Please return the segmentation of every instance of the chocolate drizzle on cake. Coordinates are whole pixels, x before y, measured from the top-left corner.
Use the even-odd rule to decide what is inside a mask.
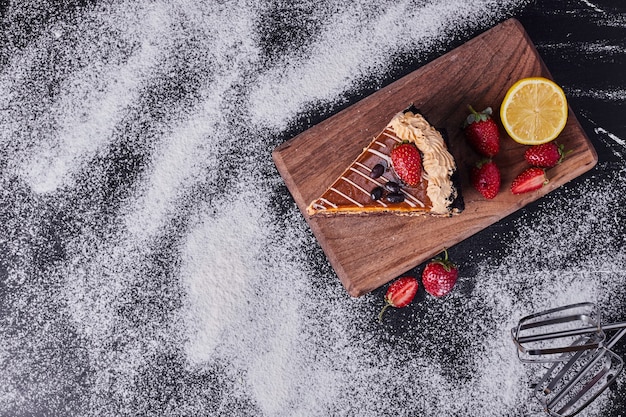
[[[385,128],[361,153],[356,159],[322,195],[307,207],[307,214],[314,215],[358,214],[364,215],[382,213],[409,215],[431,214],[442,216],[461,213],[463,207],[454,159],[448,150],[447,136],[436,130],[412,107],[395,116]],[[372,175],[372,169],[378,164],[391,168],[390,154],[393,147],[406,140],[412,140],[424,156],[429,169],[424,168],[421,182],[412,188],[404,184],[397,190],[387,190],[392,184],[401,182],[391,169],[385,169],[381,175],[376,174]],[[385,196],[380,195],[379,187],[386,192]],[[434,204],[433,198],[437,199]]]

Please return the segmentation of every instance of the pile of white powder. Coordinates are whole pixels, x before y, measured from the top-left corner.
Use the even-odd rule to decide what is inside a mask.
[[[404,61],[418,62],[446,49],[450,44],[505,20],[527,3],[523,0],[415,1],[269,1],[225,2],[180,0],[97,2],[80,8],[33,1],[9,8],[0,83],[0,415],[117,416],[502,416],[544,415],[528,387],[531,372],[518,362],[509,332],[523,314],[582,300],[599,302],[609,319],[617,320],[626,299],[624,237],[616,233],[625,196],[614,185],[626,177],[625,141],[598,125],[598,139],[613,151],[613,160],[600,162],[611,177],[591,174],[556,191],[511,220],[515,232],[505,236],[494,228],[494,247],[473,248],[475,263],[462,266],[457,290],[444,299],[426,298],[402,310],[389,310],[383,326],[375,320],[383,303],[381,290],[355,300],[346,294],[272,164],[271,151],[308,120],[342,106],[362,88],[377,88]],[[600,416],[610,404],[611,394],[603,397],[581,415]],[[599,100],[615,100],[610,94],[591,93]]]

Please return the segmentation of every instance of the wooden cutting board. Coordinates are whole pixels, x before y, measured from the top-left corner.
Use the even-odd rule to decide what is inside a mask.
[[[509,191],[512,179],[527,166],[522,157],[526,147],[516,143],[503,132],[501,151],[494,159],[502,171],[502,189],[494,200],[486,200],[470,186],[468,178],[469,169],[479,158],[465,143],[461,128],[469,104],[480,110],[490,105],[498,115],[499,107],[508,88],[519,79],[531,76],[552,77],[521,24],[514,18],[502,23],[284,143],[275,149],[272,155],[277,168],[346,290],[353,296],[360,296],[386,283],[450,247],[476,233],[592,168],[597,162],[597,154],[570,108],[568,124],[557,140],[570,152],[562,164],[548,171],[549,184],[537,192],[516,196]],[[406,217],[390,215],[362,216],[311,217],[306,214],[306,206],[329,186],[396,114],[414,103],[434,126],[447,129],[451,143],[451,148],[462,176],[462,187],[466,208],[462,214],[450,218]]]

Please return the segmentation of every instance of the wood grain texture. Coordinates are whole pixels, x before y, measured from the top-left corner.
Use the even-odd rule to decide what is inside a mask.
[[[568,124],[557,140],[572,152],[562,164],[547,171],[551,182],[539,191],[519,196],[510,193],[509,186],[514,177],[526,167],[523,157],[525,146],[517,144],[504,133],[500,152],[494,159],[502,171],[502,190],[495,199],[487,201],[469,185],[468,170],[479,158],[465,143],[461,129],[469,103],[479,110],[491,105],[496,114],[508,88],[520,78],[532,76],[552,77],[521,24],[514,18],[502,23],[286,142],[274,150],[272,156],[281,175],[342,283],[351,296],[360,296],[376,288],[499,220],[591,169],[597,163],[597,154],[570,108]],[[414,103],[435,127],[448,130],[451,147],[460,171],[466,208],[462,214],[450,218],[408,217],[390,215],[360,216],[311,217],[306,214],[306,206],[323,192],[385,126],[394,115]]]

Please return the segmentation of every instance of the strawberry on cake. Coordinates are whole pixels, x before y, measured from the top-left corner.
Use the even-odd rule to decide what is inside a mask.
[[[428,214],[440,216],[447,216],[460,213],[464,207],[459,185],[455,160],[449,150],[444,136],[427,121],[412,105],[410,108],[395,115],[385,128],[361,153],[347,169],[317,198],[308,205],[307,210],[308,215],[367,214],[389,213],[404,215],[419,215]]]

